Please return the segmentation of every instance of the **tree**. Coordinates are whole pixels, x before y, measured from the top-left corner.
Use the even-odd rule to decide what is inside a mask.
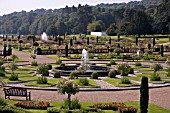
[[[137,11],[132,18],[131,23],[130,23],[132,28],[131,29],[131,33],[134,34],[138,34],[138,36],[139,38],[141,34],[147,35],[145,34],[151,34],[152,30],[152,28],[150,20],[151,16],[150,18],[144,11]]]
[[[60,82],[57,84],[58,92],[59,93],[63,94],[67,94],[69,96],[67,98],[69,102],[69,106],[68,104],[70,110],[71,100],[71,95],[75,95],[79,90],[77,85],[71,81],[69,81],[65,79],[64,80]]]
[[[93,22],[88,24],[87,29],[89,32],[100,32],[104,30],[105,30],[105,25],[102,20],[97,20],[99,21],[93,21]]]
[[[56,36],[57,34],[57,28],[53,25],[52,25],[48,26],[48,28],[46,29],[46,33],[49,35],[53,35]]]
[[[140,112],[143,113],[147,113],[148,112],[147,108],[148,110],[149,95],[148,81],[148,77],[143,76],[141,81],[140,92]]]
[[[115,24],[111,24],[110,26],[106,31],[106,32],[109,36],[113,36],[117,35],[117,26]]]

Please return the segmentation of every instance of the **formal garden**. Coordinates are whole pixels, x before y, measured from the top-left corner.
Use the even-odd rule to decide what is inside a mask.
[[[5,89],[6,86],[11,87],[16,87],[44,89],[44,90],[50,88],[61,94],[67,95],[67,99],[62,102],[31,101],[11,100],[5,100],[1,99],[0,106],[2,111],[24,112],[46,112],[50,113],[67,112],[79,113],[94,112],[111,112],[128,113],[147,112],[147,108],[150,113],[156,113],[157,110],[165,113],[170,111],[152,104],[148,104],[149,96],[149,91],[148,87],[155,87],[168,86],[170,83],[170,57],[168,53],[170,49],[169,46],[163,44],[169,41],[169,37],[165,35],[137,37],[131,36],[127,37],[123,36],[96,37],[88,35],[81,34],[79,35],[70,35],[62,37],[60,36],[54,37],[48,36],[48,40],[44,40],[39,36],[29,35],[17,38],[1,39],[3,51],[5,51],[0,60],[0,74],[2,85]],[[140,89],[140,102],[110,102],[106,103],[102,102],[79,102],[78,98],[71,99],[71,96],[81,91],[92,90],[90,91],[104,89],[104,91],[118,89],[134,88]],[[43,55],[49,59],[52,59],[56,62],[50,63],[41,63],[37,57]],[[9,50],[12,46],[13,51],[18,51],[28,56],[31,60],[29,61],[23,57],[14,53],[10,53]],[[24,64],[24,62],[28,62],[28,64]]]

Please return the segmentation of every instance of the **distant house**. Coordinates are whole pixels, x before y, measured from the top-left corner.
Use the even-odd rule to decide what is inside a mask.
[[[105,33],[107,32],[91,32],[91,35],[98,36],[109,36]]]

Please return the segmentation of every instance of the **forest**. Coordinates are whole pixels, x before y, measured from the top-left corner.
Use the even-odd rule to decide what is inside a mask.
[[[47,9],[37,9],[33,11],[28,12],[24,11],[19,12],[15,12],[6,15],[0,16],[0,34],[20,34],[24,35],[31,34],[39,35],[45,32],[49,35],[64,35],[65,33],[70,34],[80,34],[78,33],[88,34],[92,31],[105,31],[109,35],[125,35],[136,34],[140,35],[144,34],[166,34],[170,33],[170,0],[143,0],[141,1],[132,1],[128,3],[122,3],[104,4],[102,3],[95,6],[83,5],[79,4],[76,8],[74,5],[70,7],[66,5],[65,8],[55,9],[54,10],[50,9],[46,10]]]

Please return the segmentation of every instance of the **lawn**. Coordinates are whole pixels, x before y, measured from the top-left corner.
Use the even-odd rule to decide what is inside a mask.
[[[24,85],[26,86],[30,86],[43,87],[51,86],[55,85],[60,81],[64,79],[61,78],[57,78],[53,79],[48,79],[48,83],[46,84],[37,84],[36,80],[35,82],[30,82]]]
[[[109,83],[113,85],[114,86],[119,87],[123,87],[134,86],[138,86],[140,84],[135,83],[127,84],[123,84],[119,83],[122,81],[118,78],[106,78],[108,79],[103,79],[104,81]]]
[[[170,110],[166,109],[150,103],[149,105],[148,112],[149,113],[169,113],[170,111]],[[104,102],[81,102],[82,107],[85,108],[90,108],[93,104],[102,103]],[[140,103],[138,102],[124,102],[125,104],[129,106],[133,106],[137,108],[139,113],[140,111]],[[32,113],[47,113],[47,110],[30,109],[29,109],[26,110],[29,111]],[[63,102],[50,102],[50,106],[54,107],[59,108],[62,106]],[[14,105],[14,103],[18,103],[17,102],[22,100],[6,100],[6,102],[10,105]],[[107,110],[102,110],[106,113],[117,113],[117,111]]]
[[[79,88],[99,88],[100,87],[94,80],[88,79],[89,83],[89,85],[87,86],[82,86],[79,82],[79,80],[74,80],[75,83],[79,85]]]

